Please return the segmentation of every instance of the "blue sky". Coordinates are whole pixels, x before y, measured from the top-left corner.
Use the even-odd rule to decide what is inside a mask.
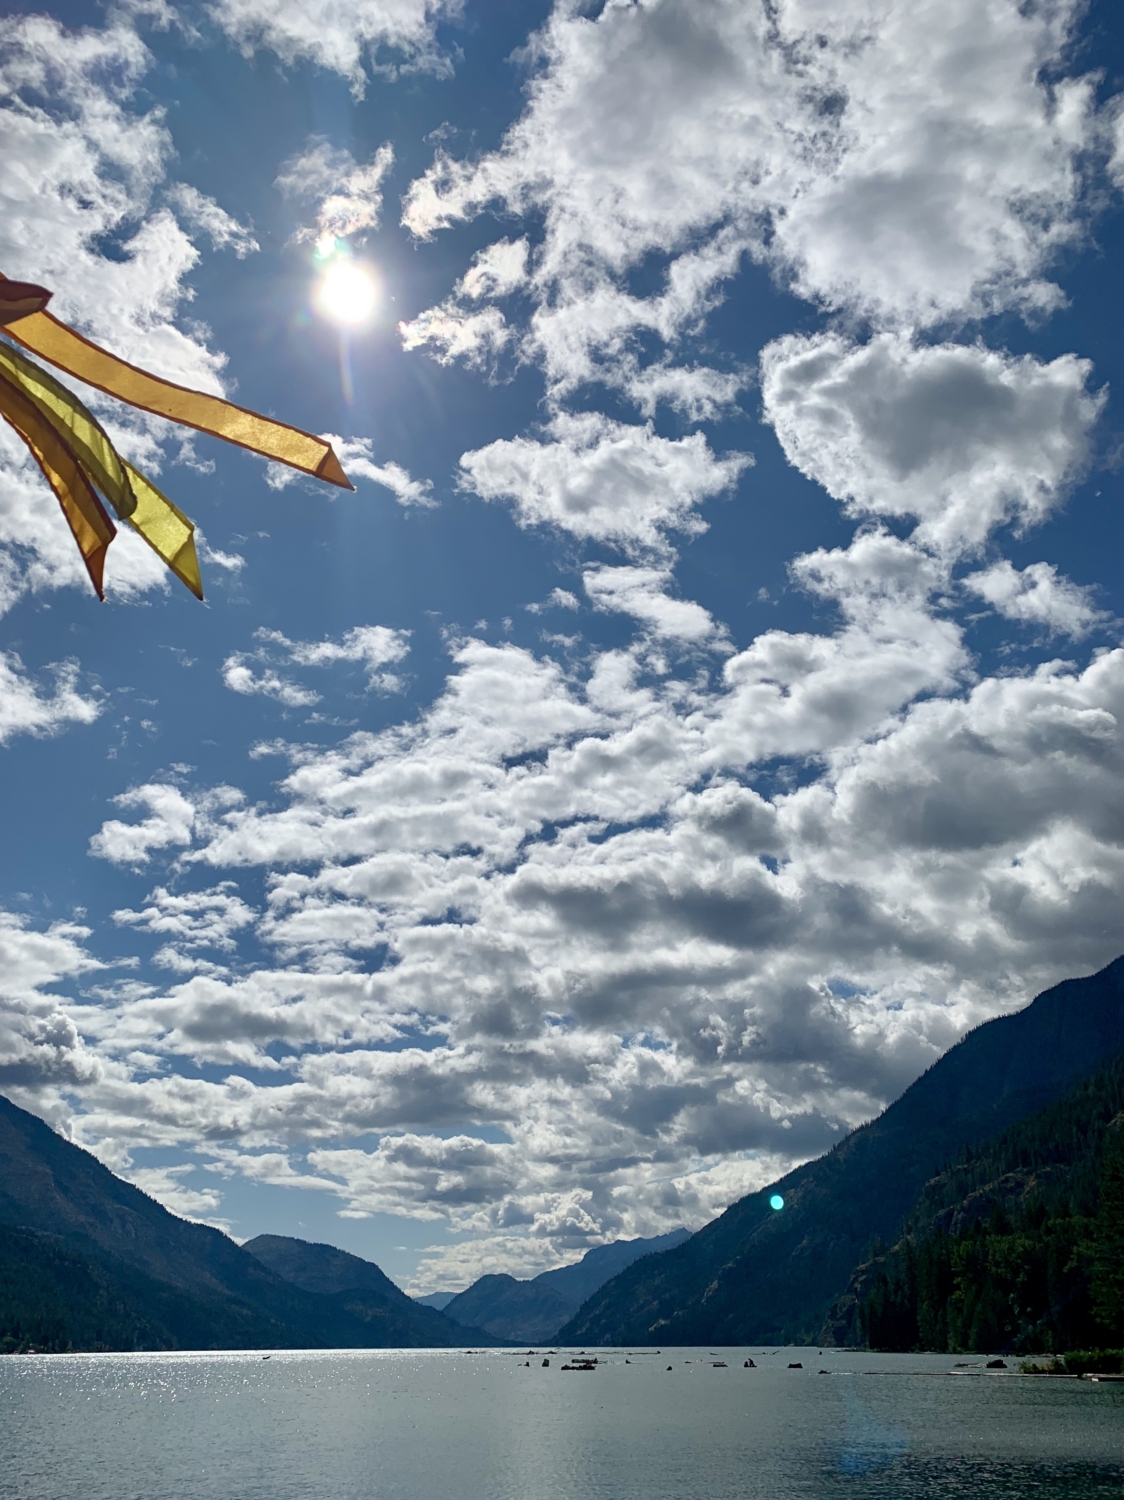
[[[871,1116],[970,1027],[1120,953],[1124,853],[1120,353],[1124,76],[1119,27],[1108,4],[820,0],[522,4],[443,0],[141,0],[11,12],[0,23],[0,271],[51,287],[57,313],[128,359],[334,438],[357,491],[334,491],[97,399],[100,416],[201,529],[205,607],[120,536],[110,553],[108,604],[93,598],[54,503],[10,434],[0,433],[0,798],[0,1087],[174,1208],[247,1236],[266,1230],[326,1239],[371,1257],[412,1290],[456,1289],[487,1269],[529,1276],[606,1240],[697,1225]],[[326,268],[342,258],[372,278],[373,315],[345,328],[316,300]]]

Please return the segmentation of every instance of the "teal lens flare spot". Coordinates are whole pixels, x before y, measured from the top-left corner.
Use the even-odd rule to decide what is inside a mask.
[[[774,1194],[769,1198],[770,1207],[775,1211],[779,1211],[783,1209],[785,1200],[780,1194]]]

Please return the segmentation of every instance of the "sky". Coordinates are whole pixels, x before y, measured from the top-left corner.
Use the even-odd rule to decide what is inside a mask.
[[[197,524],[206,600],[201,606],[127,533],[109,551],[106,604],[96,601],[54,500],[11,430],[0,434],[0,1089],[169,1207],[245,1238],[265,1231],[327,1241],[375,1260],[408,1291],[458,1290],[486,1271],[530,1277],[607,1241],[698,1226],[873,1116],[972,1027],[1124,952],[1123,511],[1124,24],[1102,0],[205,0],[0,3],[0,272],[51,288],[54,313],[128,360],[331,438],[356,489],[348,494],[83,391],[118,443]],[[339,308],[330,293],[344,276],[368,296]]]

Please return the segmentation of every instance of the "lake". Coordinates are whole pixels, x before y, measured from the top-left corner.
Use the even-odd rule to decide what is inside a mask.
[[[749,1350],[592,1351],[601,1361],[593,1373],[563,1372],[564,1353],[360,1351],[33,1356],[0,1357],[0,1496],[28,1500],[479,1500],[791,1500],[795,1497],[925,1497],[1117,1497],[1124,1493],[1124,1385],[983,1372],[983,1357],[883,1355],[756,1348]]]

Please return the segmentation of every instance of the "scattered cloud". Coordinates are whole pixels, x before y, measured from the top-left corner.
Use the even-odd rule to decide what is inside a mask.
[[[236,653],[227,656],[222,665],[222,676],[225,687],[244,696],[262,696],[273,699],[288,708],[311,707],[320,701],[320,693],[307,689],[269,667],[256,673],[253,665],[257,654]]]
[[[658,436],[651,425],[622,424],[598,413],[558,414],[552,419],[542,440],[523,437],[499,441],[461,456],[461,485],[487,500],[511,499],[520,526],[547,525],[580,539],[607,542],[634,556],[666,553],[668,529],[695,536],[707,528],[695,509],[701,501],[730,489],[753,458],[743,453],[717,458],[701,433],[674,440]]]
[[[556,587],[544,601],[532,603],[525,606],[528,612],[536,615],[555,609],[564,609],[577,612],[581,607],[578,598],[570,591]]]
[[[215,250],[229,248],[233,250],[237,258],[241,259],[261,249],[250,229],[240,223],[219,206],[216,201],[193,186],[177,182],[167,189],[166,196],[189,227],[207,234]]]
[[[444,73],[451,71],[448,59],[439,51],[435,34],[438,22],[460,15],[462,0],[214,0],[207,8],[211,17],[248,56],[260,47],[270,49],[288,66],[304,58],[347,79],[356,98],[364,97],[369,72],[394,78],[398,72],[425,71]],[[396,63],[385,59],[386,53],[399,55]]]
[[[79,689],[80,669],[77,662],[69,661],[55,666],[53,690],[45,694],[27,674],[20,658],[14,653],[0,651],[0,746],[21,734],[39,736],[56,734],[72,724],[91,724],[104,709],[101,694],[84,695]]]
[[[406,194],[404,223],[422,238],[490,208],[541,216],[544,228],[526,282],[537,308],[521,341],[527,355],[540,359],[556,394],[594,378],[632,390],[642,405],[659,399],[659,386],[644,379],[638,339],[656,337],[671,349],[716,307],[743,257],[759,260],[795,291],[823,307],[899,327],[951,324],[1007,309],[1036,316],[1058,305],[1061,294],[1047,275],[1058,250],[1083,235],[1081,158],[1099,131],[1091,78],[1045,78],[1062,61],[1079,2],[1031,8],[963,0],[925,11],[891,3],[766,5],[762,0],[661,0],[645,5],[607,4],[593,17],[582,7],[558,6],[536,38],[527,107],[499,148],[475,160],[456,160],[443,151]],[[646,297],[630,289],[629,271],[655,256],[665,266],[661,286]],[[655,362],[670,395],[689,378],[660,356]]]
[[[672,598],[668,591],[671,580],[671,571],[655,568],[602,566],[585,570],[583,581],[586,592],[595,609],[631,615],[650,629],[654,636],[687,644],[725,642],[724,632],[715,623],[709,612],[696,602]]]
[[[315,204],[316,223],[297,229],[293,239],[321,241],[350,238],[378,227],[383,201],[383,183],[394,161],[393,147],[388,143],[380,146],[369,163],[360,166],[346,149],[333,147],[325,137],[313,137],[305,150],[285,161],[274,185],[288,198]]]
[[[1020,622],[1045,626],[1052,633],[1079,639],[1110,617],[1093,604],[1094,589],[1081,587],[1059,574],[1056,565],[1040,562],[1018,570],[1005,558],[987,569],[967,575],[962,581],[965,588],[987,601],[1003,617]]]
[[[255,638],[285,655],[290,662],[305,667],[326,666],[342,662],[362,663],[366,669],[368,689],[396,692],[401,688],[400,679],[381,669],[404,660],[409,651],[410,631],[381,626],[365,626],[351,628],[339,641],[327,640],[315,643],[290,641],[280,632],[263,628],[255,632]]]
[[[1090,393],[1091,363],[1067,354],[1045,364],[1029,355],[1016,357],[978,345],[919,345],[903,335],[884,333],[859,346],[831,333],[778,339],[761,354],[764,417],[774,428],[789,461],[847,505],[852,514],[917,518],[918,540],[951,556],[978,548],[998,527],[1011,522],[1022,529],[1044,521],[1055,509],[1086,460],[1090,430],[1103,405],[1104,393]]]
[[[433,507],[436,503],[432,495],[432,482],[428,480],[416,480],[400,465],[392,461],[379,465],[374,460],[371,440],[359,438],[345,439],[329,434],[329,438],[349,475],[376,483],[390,491],[401,506]]]

